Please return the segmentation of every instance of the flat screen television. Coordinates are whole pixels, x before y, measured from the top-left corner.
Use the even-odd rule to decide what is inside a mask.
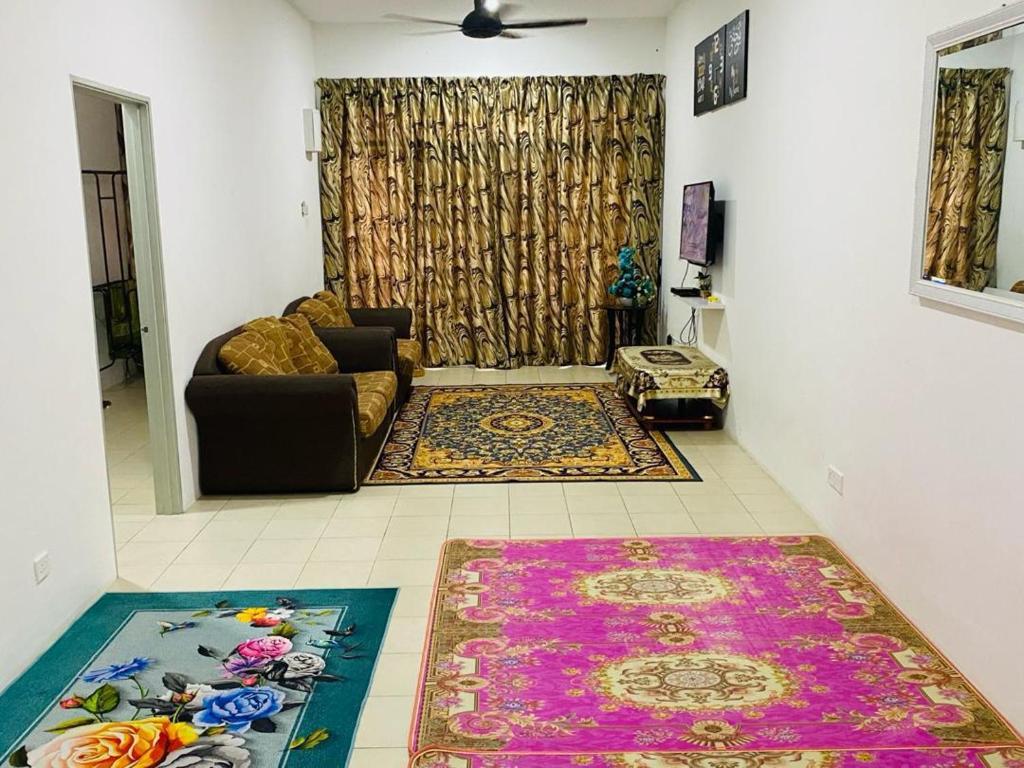
[[[708,266],[714,263],[718,236],[717,218],[715,211],[715,193],[713,183],[709,181],[690,185],[684,187],[680,259],[702,266]]]

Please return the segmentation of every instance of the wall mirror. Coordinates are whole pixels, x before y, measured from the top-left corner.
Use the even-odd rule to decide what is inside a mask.
[[[1024,322],[1024,2],[1019,2],[928,38],[915,228],[916,236],[910,289],[913,294],[998,316]]]

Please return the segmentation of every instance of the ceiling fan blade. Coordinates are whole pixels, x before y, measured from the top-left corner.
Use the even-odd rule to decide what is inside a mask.
[[[461,27],[460,23],[446,21],[421,17],[412,16],[401,14],[385,14],[383,18],[400,21],[436,24],[455,27]]]
[[[428,36],[445,35],[455,33],[460,33],[462,30],[458,27],[453,28],[419,32],[412,32],[404,33],[408,36]]]
[[[513,32],[507,31],[503,31],[500,35],[500,37],[511,39],[523,39],[524,35]]]
[[[504,29],[532,29],[549,28],[582,25],[586,25],[589,21],[584,18],[579,18],[575,19],[570,19],[528,22],[515,22],[502,25]]]

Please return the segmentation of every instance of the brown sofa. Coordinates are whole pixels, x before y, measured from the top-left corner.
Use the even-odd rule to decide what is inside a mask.
[[[396,335],[396,356],[400,340],[409,340],[411,335],[412,313],[410,309],[405,307],[396,307],[392,308],[346,308],[347,313],[357,328],[384,327],[392,329]],[[400,360],[397,371],[398,375],[398,394],[397,399],[400,406],[408,399],[414,373],[414,366],[403,365]],[[323,341],[333,333],[352,329],[338,328],[322,328],[314,325],[314,331]],[[310,297],[304,296],[298,298],[287,305],[283,314],[288,315],[298,312],[298,307]]]
[[[199,459],[199,485],[204,494],[237,494],[356,491],[373,466],[390,429],[399,403],[396,395],[382,421],[372,434],[363,434],[360,424],[361,413],[355,374],[397,370],[394,329],[388,327],[334,329],[319,337],[339,364],[340,373],[320,375],[249,375],[229,373],[217,356],[224,344],[244,330],[240,327],[209,342],[200,355],[184,395],[197,423]]]

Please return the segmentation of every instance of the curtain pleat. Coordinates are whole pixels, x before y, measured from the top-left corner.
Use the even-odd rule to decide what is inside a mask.
[[[523,365],[600,363],[605,353],[607,285],[620,246],[636,246],[638,264],[659,281],[664,144],[664,77],[648,75],[622,77],[459,79],[364,79],[319,81],[323,122],[321,183],[326,285],[354,307],[405,306],[412,308],[414,335],[423,344],[426,364],[509,368]],[[646,333],[652,341],[657,319],[654,309],[648,312]]]
[[[995,271],[1008,124],[1008,69],[940,69],[924,265],[925,276],[940,278],[954,286],[980,291],[988,287]]]

